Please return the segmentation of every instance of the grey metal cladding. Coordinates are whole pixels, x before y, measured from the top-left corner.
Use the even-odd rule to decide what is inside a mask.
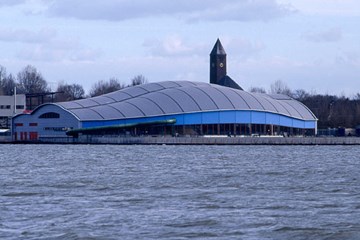
[[[202,82],[190,82],[196,86],[205,86],[210,87],[212,86],[208,84],[210,83]]]
[[[253,94],[254,98],[255,96],[264,108],[265,109],[268,111],[274,112],[278,112],[278,110],[274,105],[271,100],[272,99],[268,97],[264,94]]]
[[[127,102],[132,104],[139,108],[146,116],[153,116],[165,114],[165,112],[155,103],[153,101],[146,98],[141,97],[137,97],[127,101]]]
[[[114,103],[110,104],[110,106],[115,108],[122,112],[125,116],[125,118],[131,118],[140,117],[144,117],[145,115],[138,107],[133,105],[133,104],[126,102],[117,102],[119,103]]]
[[[145,84],[141,85],[141,87],[149,92],[159,91],[160,90],[164,89],[164,87],[159,84],[155,83],[151,83],[153,84]]]
[[[146,98],[150,99],[154,102],[166,113],[174,114],[183,112],[180,105],[172,98],[162,92],[154,92],[146,95]]]
[[[98,103],[104,105],[102,104],[107,104],[115,102],[115,100],[109,97],[103,96],[97,96],[99,97],[90,98],[93,100]]]
[[[171,88],[175,88],[181,86],[181,85],[176,82],[171,81],[168,81],[164,82],[159,82],[157,83],[166,89]]]
[[[292,98],[286,95],[282,94],[269,94],[267,95],[276,100],[291,100]]]
[[[216,89],[220,91],[225,95],[227,96],[227,97],[231,102],[235,109],[240,110],[246,110],[250,109],[249,105],[247,104],[241,96],[241,95],[237,93],[238,91],[234,89],[230,89],[225,87],[216,87]]]
[[[202,85],[204,86],[199,85],[197,88],[205,92],[212,100],[212,101],[216,103],[216,105],[219,109],[228,110],[233,110],[234,108],[234,106],[226,95],[219,91],[215,88],[208,85]]]
[[[70,110],[71,109],[82,108],[84,107],[74,101],[69,101],[71,102],[64,102],[56,103],[56,104],[61,106],[66,109]]]
[[[283,114],[290,115],[290,113],[287,109],[286,105],[280,103],[282,102],[274,99],[275,98],[268,97],[267,100],[271,102],[277,110],[278,113]]]
[[[218,108],[214,102],[213,99],[210,98],[208,94],[207,94],[203,91],[193,86],[191,87],[182,87],[178,89],[181,90],[187,93],[188,94],[195,100],[197,104],[200,108],[200,110],[204,111],[209,110],[214,110],[218,109]]]
[[[96,103],[98,102],[92,100],[92,98],[90,98],[86,99],[76,100],[75,102],[79,104],[85,108],[91,107],[99,105],[99,103]]]
[[[109,97],[117,101],[123,101],[131,98],[133,97],[122,90],[121,90],[114,92],[103,95]]]
[[[56,104],[74,113],[81,120],[92,120],[132,118],[152,116],[156,116],[204,111],[231,110],[255,110],[273,112],[288,116],[306,120],[315,120],[316,118],[310,110],[301,103],[284,95],[278,95],[256,94],[217,85],[201,82],[193,82],[183,81],[175,82],[170,81],[166,82],[151,83],[133,87],[129,87],[118,91],[93,98],[61,103]]]
[[[175,82],[177,83],[182,87],[193,87],[197,85],[198,84],[193,82],[187,81],[179,81]]]
[[[172,97],[181,107],[184,111],[185,112],[195,112],[200,111],[200,108],[193,98],[192,98],[185,92],[175,88],[171,88],[160,91],[167,95]]]
[[[236,91],[237,93],[241,95],[241,96],[245,101],[250,108],[250,109],[255,110],[265,110],[263,106],[262,106],[260,102],[263,100],[260,100],[250,93],[248,93],[244,91]]]
[[[90,108],[92,109],[92,110],[98,113],[103,117],[106,119],[119,119],[124,118],[124,115],[119,111],[114,108],[110,107],[110,105],[101,105],[103,106],[98,106]]]
[[[124,92],[132,96],[132,97],[136,97],[147,93],[149,92],[143,88],[139,86],[135,86],[133,87],[128,87],[122,90]]]
[[[282,105],[285,107],[286,107],[287,111],[291,113],[289,114],[293,117],[300,118],[302,118],[302,117],[300,113],[296,107],[292,106],[289,102],[289,100],[281,100]],[[294,100],[290,100],[291,103]]]
[[[311,111],[301,103],[297,101],[291,100],[285,100],[285,102],[286,102],[294,108],[301,114],[302,118],[306,119],[307,120],[311,120],[315,118],[315,117]]]
[[[75,109],[71,110],[79,119],[84,120],[102,120],[104,119],[99,113],[92,110],[88,108],[85,108],[81,109]]]

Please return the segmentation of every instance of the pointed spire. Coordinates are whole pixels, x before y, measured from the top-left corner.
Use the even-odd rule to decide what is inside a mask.
[[[218,38],[210,54],[211,55],[226,55],[226,53],[219,39],[220,38]]]

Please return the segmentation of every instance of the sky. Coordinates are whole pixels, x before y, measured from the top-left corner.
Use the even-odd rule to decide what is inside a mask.
[[[177,0],[37,0],[0,0],[0,64],[6,68],[8,73],[16,74],[28,65],[36,66],[54,91],[60,82],[81,84],[87,92],[97,81],[116,78],[127,85],[133,77],[141,74],[150,82],[173,80],[181,80],[209,82],[209,55],[217,39],[221,40],[227,54],[227,74],[246,90],[252,87],[259,87],[269,90],[274,81],[281,80],[292,90],[301,89],[314,93],[352,96],[360,92],[360,9],[359,0]]]

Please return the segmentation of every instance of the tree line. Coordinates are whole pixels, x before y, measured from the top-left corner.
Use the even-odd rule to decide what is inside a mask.
[[[318,119],[318,129],[343,127],[348,128],[354,128],[360,125],[360,92],[351,98],[344,96],[339,96],[326,94],[324,95],[313,92],[308,92],[302,89],[292,90],[283,82],[280,80],[276,80],[270,87],[269,94],[285,94],[301,102],[313,112]],[[264,88],[252,87],[248,90],[251,92],[268,93]]]
[[[282,81],[278,80],[271,84],[269,91],[267,91],[263,88],[256,87],[252,87],[248,90],[251,92],[277,94],[285,94],[301,102],[311,110],[315,114],[318,119],[318,128],[335,128],[340,127],[353,128],[360,125],[360,93],[351,98],[343,96],[339,96],[326,94],[324,95],[313,92],[308,92],[302,89],[292,90]],[[50,93],[51,91],[48,83],[37,69],[33,66],[29,65],[25,67],[15,76],[6,72],[6,68],[0,65],[0,95],[13,95],[15,86],[18,94]],[[126,87],[140,85],[148,82],[146,78],[142,75],[137,75],[131,79],[130,84],[125,84],[121,82],[116,78],[111,78],[108,80],[100,80],[93,84],[88,94],[86,94],[83,88],[80,84],[68,84],[64,82],[59,83],[55,91],[55,97],[54,101],[68,101],[97,96],[122,89]]]
[[[33,66],[29,65],[25,67],[15,76],[12,74],[7,74],[6,68],[0,65],[0,95],[13,95],[15,87],[18,94],[25,94],[29,95],[34,94],[42,94],[51,93],[52,91],[48,83],[39,71]],[[68,84],[64,82],[60,82],[53,93],[55,97],[54,101],[58,102],[75,100],[97,96],[122,89],[126,87],[147,83],[149,81],[142,75],[137,75],[131,79],[131,83],[127,85],[121,82],[116,78],[111,78],[107,81],[101,80],[92,85],[88,95],[85,92],[83,87],[79,84]]]

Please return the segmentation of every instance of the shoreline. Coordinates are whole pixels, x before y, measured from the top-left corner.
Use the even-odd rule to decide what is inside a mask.
[[[0,141],[0,144],[95,144],[130,145],[360,145],[360,137],[220,137],[173,137],[163,136],[153,137],[149,136],[145,137],[122,137],[116,136],[112,137],[106,136],[89,137],[83,136],[85,137],[73,138],[51,138],[41,139],[38,141]]]

